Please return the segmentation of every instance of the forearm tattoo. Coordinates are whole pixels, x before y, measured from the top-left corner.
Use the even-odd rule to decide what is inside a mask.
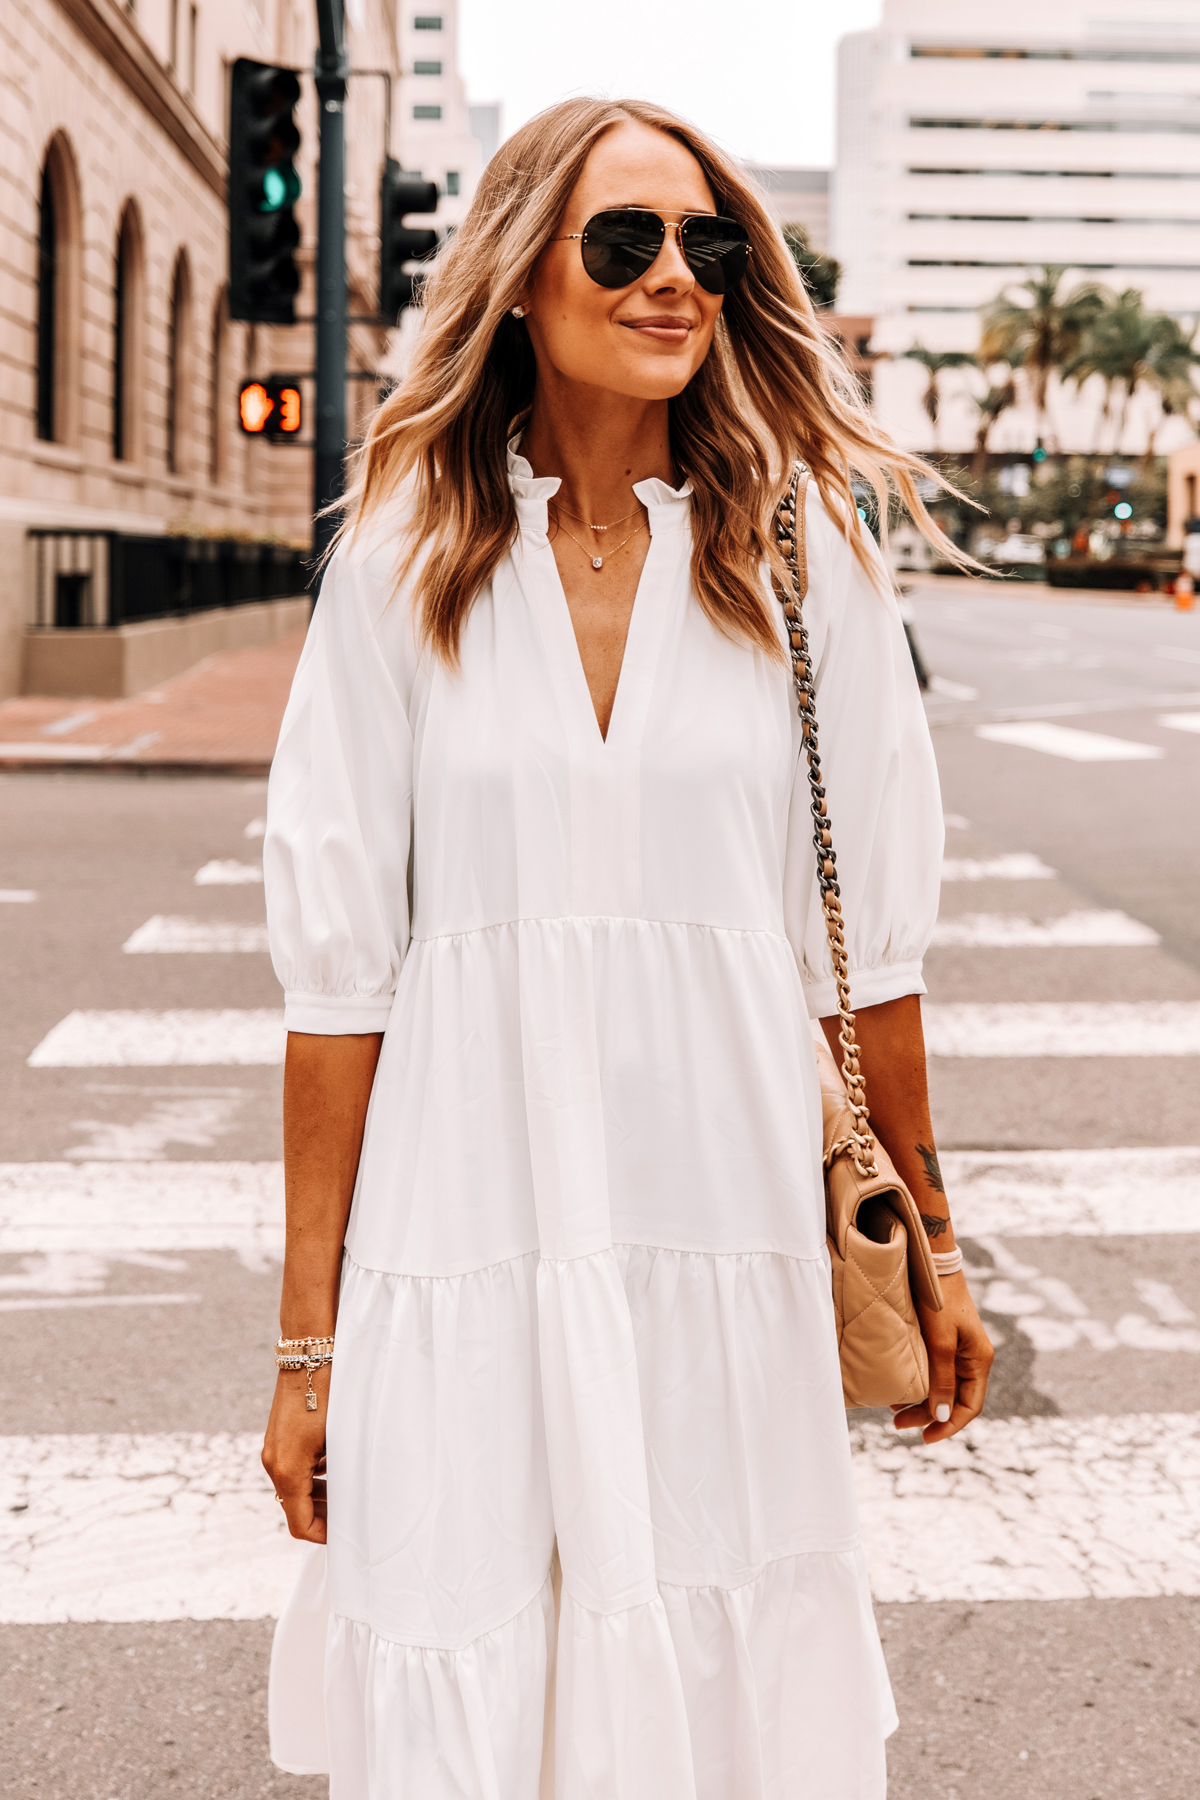
[[[939,1166],[937,1154],[934,1148],[918,1143],[915,1148],[924,1165],[927,1183],[935,1192],[944,1193],[945,1189]]]
[[[920,1218],[927,1235],[931,1240],[939,1237],[949,1228],[950,1222],[949,1218],[920,1213]]]

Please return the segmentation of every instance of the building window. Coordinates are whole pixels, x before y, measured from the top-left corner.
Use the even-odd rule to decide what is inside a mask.
[[[414,74],[418,76],[440,76],[444,70],[441,60],[417,60],[414,64]]]
[[[175,475],[186,473],[187,458],[184,447],[187,433],[189,377],[190,280],[186,256],[181,252],[176,262],[172,290],[168,340],[166,408],[166,461],[168,472]]]
[[[460,171],[448,171],[446,177],[446,195],[453,197],[458,196],[460,192]]]
[[[440,105],[420,104],[413,106],[413,119],[420,121],[431,121],[440,120],[442,116],[442,109]]]
[[[112,452],[115,461],[135,461],[140,447],[138,440],[139,411],[137,405],[140,339],[141,238],[136,212],[132,204],[125,208],[117,240],[114,266]]]
[[[232,392],[227,378],[229,361],[227,293],[222,289],[214,306],[210,348],[209,475],[212,486],[223,486],[226,478],[226,435],[227,425],[224,409],[229,388],[229,402],[232,407]]]
[[[58,308],[57,295],[58,233],[50,168],[48,158],[42,174],[39,220],[38,266],[37,361],[37,437],[52,442],[55,438],[57,339]]]
[[[180,0],[168,0],[168,68],[174,75],[178,67],[178,33]]]
[[[191,3],[188,14],[188,64],[187,87],[188,92],[194,94],[196,86],[198,26],[198,6]]]
[[[443,26],[442,15],[416,15],[413,22],[415,30],[430,31],[441,31]]]

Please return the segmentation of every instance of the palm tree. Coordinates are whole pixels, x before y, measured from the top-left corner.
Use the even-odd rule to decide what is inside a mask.
[[[1039,440],[1043,437],[1048,413],[1049,377],[1077,354],[1088,325],[1106,308],[1106,291],[1092,282],[1078,285],[1064,296],[1059,294],[1066,266],[1045,265],[1040,273],[1032,271],[1024,282],[1001,292],[983,317],[978,360],[984,365],[1002,361],[1024,371],[1036,414]]]
[[[829,310],[835,305],[838,285],[842,274],[842,266],[836,259],[813,249],[806,230],[802,225],[791,224],[784,226],[783,235],[816,311]]]
[[[940,377],[948,369],[966,367],[978,367],[978,360],[972,352],[943,352],[929,351],[918,344],[902,353],[902,359],[914,360],[926,370],[926,385],[921,403],[931,426],[934,448],[938,448],[938,428],[941,406]]]
[[[1016,403],[1016,386],[1011,372],[1007,379],[999,385],[990,385],[984,396],[972,395],[979,416],[976,431],[973,473],[977,479],[981,479],[985,471],[989,436],[1002,413]]]
[[[1080,386],[1092,376],[1099,376],[1107,388],[1106,415],[1111,412],[1113,395],[1120,394],[1121,402],[1113,446],[1119,449],[1132,399],[1140,385],[1156,390],[1161,411],[1158,423],[1151,432],[1148,454],[1153,456],[1153,439],[1165,416],[1175,412],[1187,412],[1196,395],[1190,371],[1200,357],[1176,320],[1168,314],[1146,312],[1140,291],[1127,288],[1089,322],[1076,352],[1063,364],[1062,377]]]

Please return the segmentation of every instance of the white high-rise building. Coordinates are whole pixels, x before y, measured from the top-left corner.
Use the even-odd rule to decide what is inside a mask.
[[[434,222],[438,226],[457,224],[463,216],[476,185],[482,164],[481,143],[473,134],[464,85],[457,69],[458,0],[402,0],[397,9],[397,34],[401,63],[398,157],[403,167],[437,183],[442,198]]]
[[[958,0],[885,0],[881,26],[843,39],[839,52],[837,161],[832,206],[832,251],[845,266],[839,306],[876,317],[875,347],[895,354],[917,343],[931,350],[975,350],[980,309],[1033,265],[1068,264],[1067,282],[1089,280],[1143,291],[1147,305],[1192,321],[1200,316],[1200,0],[1012,0],[998,11]],[[913,446],[931,448],[932,436],[919,404],[925,375],[914,362],[878,364],[875,402],[885,422]],[[1053,432],[1063,449],[1099,448],[1099,383],[1079,399],[1072,388],[1054,395]],[[967,396],[981,376],[945,375],[940,448],[965,449],[973,442],[976,416]],[[1033,413],[1019,409],[1002,417],[991,443],[994,449],[1033,447]],[[1131,410],[1124,448],[1143,447],[1152,404]],[[1177,421],[1159,433],[1158,448],[1166,451],[1187,428]]]

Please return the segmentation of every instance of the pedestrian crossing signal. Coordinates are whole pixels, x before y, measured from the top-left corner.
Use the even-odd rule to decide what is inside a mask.
[[[248,435],[262,435],[275,442],[296,438],[302,429],[303,411],[300,388],[295,378],[271,377],[265,380],[253,380],[243,384],[238,394],[238,413],[240,429]]]

